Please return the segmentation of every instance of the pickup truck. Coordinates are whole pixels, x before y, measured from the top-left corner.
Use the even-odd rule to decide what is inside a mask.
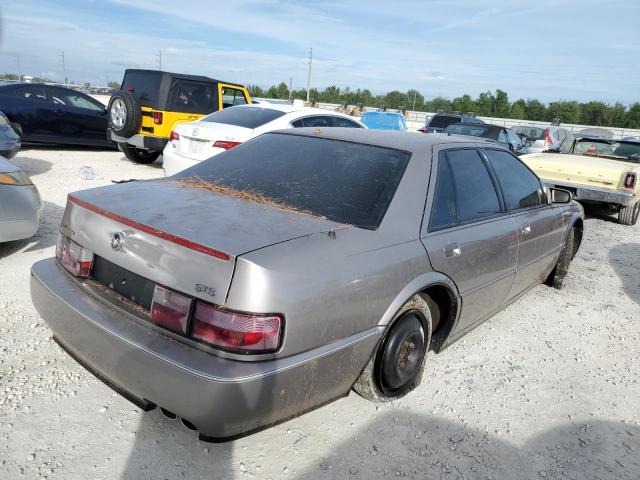
[[[640,215],[640,142],[581,138],[575,141],[569,154],[553,153],[539,153],[524,155],[521,158],[538,176],[547,186],[563,188],[572,192],[576,200],[587,203],[591,202],[605,204],[618,213],[618,222],[623,225],[635,225]]]

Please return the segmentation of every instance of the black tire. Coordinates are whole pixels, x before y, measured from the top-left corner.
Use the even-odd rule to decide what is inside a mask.
[[[432,317],[427,300],[422,295],[414,295],[397,313],[375,351],[353,386],[354,390],[365,399],[375,402],[387,402],[404,396],[420,384],[423,376],[426,355],[430,345],[432,330]]]
[[[22,141],[23,136],[23,132],[22,128],[20,124],[16,122],[10,122],[10,125],[14,132],[20,137],[21,141]]]
[[[622,225],[631,226],[636,224],[640,215],[640,200],[634,204],[627,206],[621,208],[618,214],[618,223]]]
[[[108,121],[110,129],[117,135],[123,137],[130,137],[136,134],[140,129],[142,118],[142,114],[140,106],[137,100],[132,93],[124,90],[118,90],[111,95],[108,108]]]
[[[564,281],[568,273],[569,267],[574,254],[575,232],[575,228],[571,228],[567,236],[566,241],[556,265],[544,283],[547,285],[558,289],[562,289],[564,285]]]
[[[159,151],[151,151],[137,148],[133,146],[126,144],[120,144],[119,146],[125,155],[128,159],[136,163],[143,164],[149,164],[154,162],[159,156],[161,152]]]

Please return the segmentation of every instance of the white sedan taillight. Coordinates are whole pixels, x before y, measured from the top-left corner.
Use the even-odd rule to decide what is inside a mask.
[[[76,277],[83,278],[87,278],[90,274],[93,263],[93,252],[83,247],[64,235],[60,233],[56,249],[56,257],[63,267],[70,273]]]

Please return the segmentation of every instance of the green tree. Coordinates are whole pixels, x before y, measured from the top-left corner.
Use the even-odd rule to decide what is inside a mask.
[[[573,102],[557,101],[549,104],[546,114],[546,120],[552,122],[557,119],[562,123],[578,123],[580,120],[581,109],[578,103],[574,101]]]
[[[510,118],[517,119],[525,119],[525,112],[526,104],[522,98],[516,101],[511,105]]]
[[[397,109],[403,107],[407,108],[410,105],[409,100],[405,94],[401,92],[397,91],[388,92],[384,98],[385,107],[393,109]]]
[[[109,81],[107,84],[108,87],[112,89],[119,89],[120,87],[120,83],[115,81]]]
[[[607,105],[602,102],[592,101],[582,105],[582,110],[581,123],[588,125],[603,126],[607,126],[610,122],[610,113]]]
[[[640,103],[636,102],[630,106],[627,112],[625,124],[626,129],[627,128],[640,129]]]
[[[476,101],[477,109],[477,114],[483,116],[490,116],[494,114],[494,108],[495,98],[492,93],[487,91],[487,92],[480,93]]]
[[[546,108],[544,104],[537,100],[533,99],[528,99],[525,104],[525,119],[530,120],[536,120],[543,121],[546,117]]]
[[[420,110],[424,103],[424,96],[420,92],[415,89],[411,89],[407,91],[406,96],[408,103],[407,107],[412,110]]]
[[[472,113],[470,112],[476,113],[476,105],[470,95],[466,94],[461,97],[454,98],[454,99],[451,103],[451,107],[453,111],[458,111],[464,113]]]
[[[508,94],[504,91],[497,89],[496,91],[495,98],[492,110],[492,114],[497,117],[504,118],[509,116],[510,110],[510,103],[508,98]]]

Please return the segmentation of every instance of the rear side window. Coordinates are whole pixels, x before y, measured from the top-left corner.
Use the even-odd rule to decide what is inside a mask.
[[[507,206],[511,210],[526,208],[536,207],[542,204],[542,189],[541,184],[537,176],[521,163],[522,162],[506,152],[494,150],[486,150],[485,152],[500,184]]]
[[[333,122],[331,116],[315,116],[311,117],[307,117],[302,119],[303,127],[334,127]]]
[[[461,119],[460,117],[444,115],[435,115],[431,120],[427,126],[437,128],[445,128],[449,125],[456,123],[460,123]]]
[[[500,205],[494,185],[481,157],[476,150],[453,150],[446,153],[454,180],[456,186],[458,207],[458,221],[462,223],[480,219],[500,213]]]
[[[353,121],[342,117],[332,117],[334,121],[335,127],[352,128],[362,128],[360,125]]]
[[[268,108],[250,107],[236,107],[234,108],[228,108],[214,113],[201,120],[206,122],[219,123],[233,125],[251,129],[257,128],[285,115],[285,112]]]
[[[27,86],[23,87],[20,87],[13,90],[14,95],[25,99],[41,101],[47,101],[47,97],[44,88],[37,86]]]
[[[322,138],[285,134],[267,133],[233,149],[229,150],[180,173],[172,178],[177,179],[194,177],[236,190],[253,192],[301,211],[306,211],[333,221],[367,229],[376,229],[380,224],[400,182],[409,160],[410,154],[402,151],[380,147]]]
[[[207,114],[217,110],[215,105],[213,85],[204,83],[177,79],[172,81],[172,83],[169,94],[169,103],[171,111],[187,113],[202,114]]]
[[[126,73],[121,89],[127,90],[133,93],[133,94],[142,106],[155,107],[158,102],[158,98],[161,78],[161,75],[157,74],[137,72]]]
[[[429,226],[430,230],[434,230],[457,224],[457,204],[455,187],[449,164],[444,153],[439,158],[436,182],[436,186],[432,210],[429,222]]]

